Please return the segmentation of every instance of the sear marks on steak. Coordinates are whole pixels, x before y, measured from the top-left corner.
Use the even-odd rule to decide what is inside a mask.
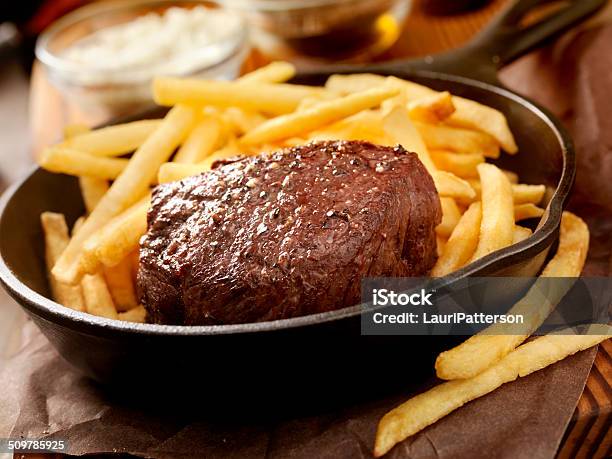
[[[390,148],[357,141],[332,141],[315,143],[227,163],[202,175],[159,186],[154,190],[148,217],[148,231],[141,241],[138,288],[150,322],[169,324],[233,324],[281,319],[334,310],[360,302],[360,281],[362,277],[426,275],[436,260],[435,228],[441,221],[440,202],[432,179],[416,155],[400,147]]]

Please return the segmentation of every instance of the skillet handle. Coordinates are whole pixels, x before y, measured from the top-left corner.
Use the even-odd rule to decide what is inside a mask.
[[[536,48],[592,15],[608,2],[605,0],[573,0],[562,2],[551,0],[518,0],[505,9],[496,19],[464,47],[453,51],[428,57],[424,59],[388,63],[388,67],[411,70],[429,70],[469,77],[498,84],[497,70]],[[534,13],[539,7],[556,3],[562,4],[555,11],[528,25],[522,25],[523,21],[530,13]]]

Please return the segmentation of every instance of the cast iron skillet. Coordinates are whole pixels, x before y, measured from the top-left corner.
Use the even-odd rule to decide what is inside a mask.
[[[65,308],[50,300],[43,259],[44,252],[39,217],[42,211],[63,212],[72,223],[84,211],[75,179],[34,169],[29,176],[9,189],[0,201],[0,277],[6,289],[24,308],[64,358],[87,375],[102,383],[163,395],[180,394],[195,400],[220,401],[247,399],[278,405],[289,398],[294,403],[324,394],[328,399],[343,395],[386,389],[430,375],[435,353],[453,342],[448,338],[426,337],[360,336],[360,307],[356,306],[332,312],[287,320],[226,326],[171,326],[125,323],[92,316]],[[483,33],[464,49],[422,60],[391,62],[364,68],[343,67],[299,75],[295,82],[320,85],[330,73],[373,72],[405,78],[481,102],[505,112],[521,152],[514,156],[504,155],[501,165],[519,173],[523,181],[548,184],[549,189],[547,213],[534,235],[521,243],[492,254],[448,277],[449,282],[467,276],[501,275],[532,276],[538,272],[557,236],[562,209],[572,186],[575,170],[572,142],[562,125],[544,109],[501,86],[496,77],[496,70],[592,14],[604,4],[605,0],[583,0],[571,2],[556,13],[528,27],[519,26],[525,15],[545,1],[523,0],[510,7]]]

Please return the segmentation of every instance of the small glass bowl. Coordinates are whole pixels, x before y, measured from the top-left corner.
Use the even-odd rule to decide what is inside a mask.
[[[173,76],[188,76],[212,79],[231,79],[236,77],[248,52],[248,35],[245,22],[233,12],[222,8],[217,4],[193,0],[119,0],[121,1],[99,2],[82,7],[61,18],[41,34],[36,45],[36,56],[44,66],[50,81],[64,93],[68,99],[83,109],[110,116],[124,115],[152,104],[151,83],[154,76],[150,67],[139,65],[111,69],[108,65],[89,66],[67,59],[63,52],[76,42],[102,29],[131,21],[150,12],[162,13],[172,7],[192,8],[196,6],[219,8],[239,25],[226,32],[222,38],[211,42],[189,54],[189,58],[203,61],[187,74],[170,72]]]
[[[272,58],[309,62],[365,61],[383,52],[397,40],[405,19],[411,8],[412,0],[218,0],[227,7],[242,12],[249,23],[254,44],[265,54]]]

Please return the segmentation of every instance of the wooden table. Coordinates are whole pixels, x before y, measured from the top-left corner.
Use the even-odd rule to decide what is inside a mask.
[[[583,394],[578,404],[559,451],[559,458],[590,457],[602,458],[612,455],[612,435],[610,427],[612,420],[612,342],[609,340],[601,345]],[[506,4],[508,0],[494,0],[485,7],[472,13],[454,16],[436,17],[426,15],[420,6],[420,2],[416,0],[413,10],[404,27],[402,34],[396,44],[383,55],[382,59],[419,56],[459,47],[466,42],[477,32]],[[31,128],[34,155],[39,153],[44,146],[54,142],[61,137],[62,129],[67,123],[84,122],[92,125],[105,121],[103,117],[93,117],[70,105],[48,81],[41,66],[35,64],[31,86]],[[245,71],[254,68],[268,62],[265,57],[255,50],[245,63]]]

